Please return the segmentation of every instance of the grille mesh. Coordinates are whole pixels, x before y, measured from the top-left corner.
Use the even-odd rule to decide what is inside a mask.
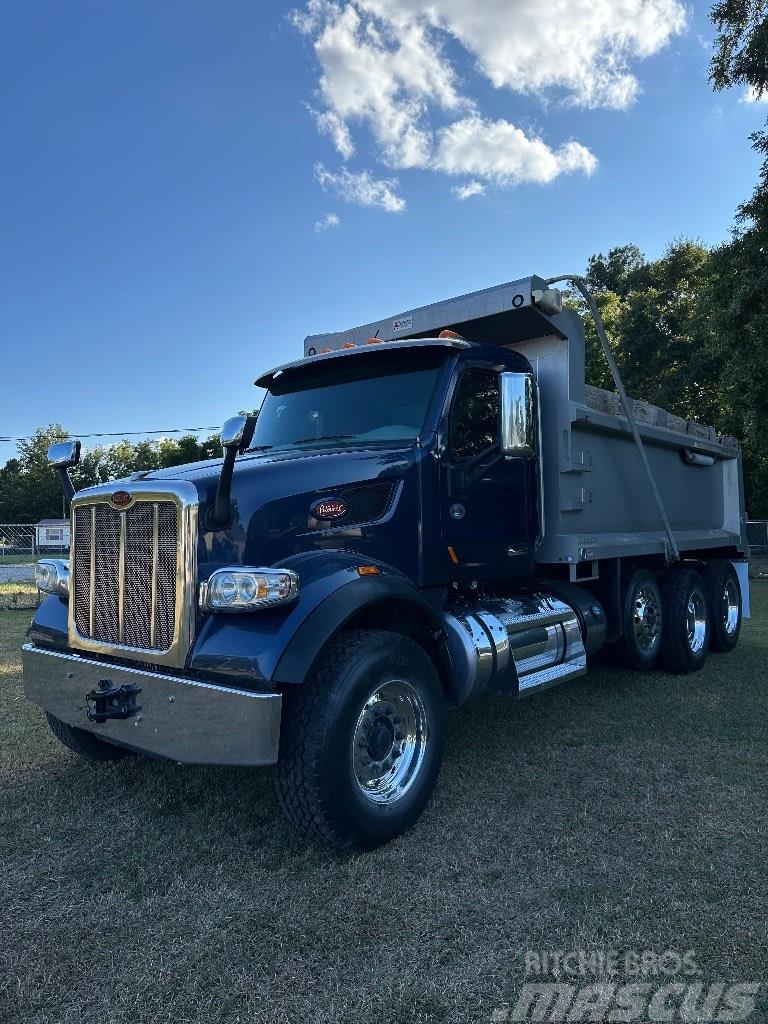
[[[357,524],[363,524],[376,521],[384,516],[389,508],[396,485],[390,481],[374,481],[374,482],[343,486],[334,492],[347,504],[347,513],[343,520],[344,523]]]
[[[74,536],[75,540],[74,577],[75,620],[78,633],[85,638],[109,645],[120,645],[147,650],[167,651],[173,643],[176,612],[176,593],[178,525],[176,504],[169,501],[137,501],[129,510],[121,512],[104,503],[75,508]],[[122,637],[120,629],[120,582],[121,559],[124,573]],[[121,532],[123,518],[125,539],[121,550]],[[156,558],[155,553],[155,519],[157,523]]]

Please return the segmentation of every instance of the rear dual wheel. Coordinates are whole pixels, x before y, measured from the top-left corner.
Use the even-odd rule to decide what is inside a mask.
[[[742,617],[742,597],[739,579],[732,563],[725,560],[717,560],[706,564],[702,573],[707,592],[710,614],[711,633],[710,642],[712,651],[723,652],[731,651],[737,644],[740,632]]]
[[[626,659],[634,669],[649,670],[659,661],[667,671],[684,674],[694,672],[702,667],[709,649],[724,651],[733,649],[738,639],[741,620],[741,595],[737,576],[730,562],[724,561],[706,563],[702,574],[687,567],[674,568],[666,574],[661,582],[655,572],[640,568],[631,576],[625,590],[623,610],[623,646]]]
[[[623,647],[625,658],[631,667],[640,670],[648,670],[654,667],[659,657],[662,640],[662,594],[656,574],[647,569],[638,569],[630,578],[625,590],[623,610]]]
[[[662,601],[664,611],[660,654],[663,667],[670,672],[685,674],[697,671],[703,666],[710,644],[709,604],[706,585],[701,575],[693,569],[675,568],[667,574],[662,583]]]

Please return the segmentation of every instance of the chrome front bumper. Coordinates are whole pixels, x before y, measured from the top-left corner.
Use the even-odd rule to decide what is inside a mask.
[[[256,766],[277,762],[281,712],[281,694],[259,693],[112,664],[70,654],[56,652],[26,644],[22,649],[25,693],[27,697],[59,719],[108,741],[112,740],[150,754],[185,763]],[[89,719],[86,695],[106,679],[116,685],[132,684],[142,688],[138,700],[142,710],[126,719],[113,719],[97,724]]]

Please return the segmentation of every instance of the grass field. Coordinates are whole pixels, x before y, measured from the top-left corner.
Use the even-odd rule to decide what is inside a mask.
[[[19,649],[29,614],[0,612],[0,919],[0,1021],[99,1024],[430,1022],[491,1021],[494,1009],[513,1003],[522,986],[526,950],[694,950],[702,982],[765,980],[768,853],[766,695],[768,691],[768,583],[753,584],[753,615],[734,654],[711,656],[700,675],[633,674],[604,662],[586,678],[518,704],[496,698],[474,703],[451,716],[447,758],[435,800],[416,829],[387,847],[366,856],[341,856],[300,839],[278,813],[269,772],[185,767],[141,760],[99,766],[83,763],[56,742],[38,709],[22,698]],[[764,987],[754,1021],[768,1019]]]

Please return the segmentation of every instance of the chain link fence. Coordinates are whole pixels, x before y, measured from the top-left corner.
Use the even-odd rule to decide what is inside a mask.
[[[0,523],[0,565],[30,563],[45,555],[64,556],[69,553],[69,524],[65,521],[44,521],[38,524],[20,523]]]
[[[764,556],[768,555],[768,520],[761,521],[747,521],[747,536],[751,552],[756,555]]]
[[[46,525],[38,524],[0,523],[0,611],[19,609],[34,609],[41,599],[34,582],[34,561],[48,553],[54,556],[66,555],[68,550],[69,530],[68,525],[59,523]]]
[[[35,524],[25,524],[9,523],[0,525],[0,565],[16,562],[22,563],[27,561],[31,561],[36,557],[37,537]]]

